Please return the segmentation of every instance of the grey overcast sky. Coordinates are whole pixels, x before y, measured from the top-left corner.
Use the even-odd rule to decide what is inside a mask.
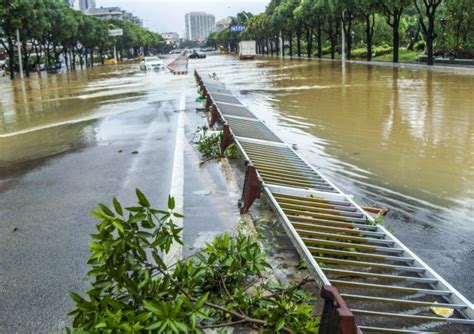
[[[182,37],[185,31],[184,17],[185,13],[192,11],[203,11],[215,15],[217,20],[233,15],[243,10],[251,12],[255,14],[263,11],[270,0],[166,0],[96,0],[97,7],[118,6],[125,10],[131,12],[143,20],[144,26],[155,32],[177,32]]]

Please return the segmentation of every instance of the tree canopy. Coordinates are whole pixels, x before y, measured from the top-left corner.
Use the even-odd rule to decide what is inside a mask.
[[[129,21],[120,21],[114,20],[104,21],[71,9],[63,0],[0,0],[0,28],[1,44],[7,51],[9,58],[9,68],[13,69],[19,64],[15,54],[16,32],[18,28],[22,47],[22,60],[27,76],[32,65],[43,61],[49,66],[60,61],[60,56],[64,58],[68,67],[72,68],[76,67],[76,59],[80,58],[80,65],[89,58],[89,66],[93,65],[94,51],[98,54],[101,61],[115,43],[122,58],[123,53],[130,57],[135,57],[140,53],[159,48],[163,45],[161,36],[137,25]],[[124,32],[123,36],[115,37],[108,37],[108,29],[121,28]],[[36,58],[32,61],[31,54],[36,53]],[[10,70],[12,78],[15,71]]]
[[[328,53],[333,59],[341,50],[342,36],[340,27],[344,28],[347,57],[350,59],[355,52],[358,57],[364,57],[369,61],[375,56],[380,56],[386,53],[392,53],[392,61],[398,62],[400,57],[399,52],[400,48],[409,51],[425,52],[428,64],[432,64],[435,56],[474,58],[474,1],[470,0],[271,0],[267,6],[265,11],[239,23],[245,25],[245,30],[239,33],[231,32],[230,28],[211,34],[208,44],[234,49],[240,40],[253,39],[257,41],[257,51],[261,53],[288,52],[290,56],[295,52],[299,56],[303,55],[321,57]],[[233,25],[238,21],[239,14],[231,20]]]

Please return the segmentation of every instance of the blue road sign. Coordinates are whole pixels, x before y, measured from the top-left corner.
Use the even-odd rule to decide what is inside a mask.
[[[240,32],[246,29],[244,28],[246,27],[239,25],[235,25],[230,27],[231,29],[231,31],[236,32]]]

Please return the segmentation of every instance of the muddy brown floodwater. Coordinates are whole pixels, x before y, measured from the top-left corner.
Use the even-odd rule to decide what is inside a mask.
[[[28,79],[11,82],[5,78],[0,81],[0,167],[6,167],[12,164],[61,153],[80,143],[89,135],[85,129],[88,120],[93,121],[101,118],[109,114],[113,115],[133,108],[133,102],[138,101],[145,93],[148,78],[141,76],[134,67],[98,67],[91,70],[74,72],[38,77],[34,74]]]
[[[425,67],[400,67],[354,64],[348,64],[343,68],[340,62],[309,60],[268,59],[251,62],[241,62],[231,57],[222,56],[210,59],[200,67],[204,71],[213,72],[233,90],[239,93],[241,100],[286,141],[297,146],[300,153],[344,190],[354,195],[359,202],[392,209],[385,223],[398,237],[472,300],[474,296],[473,269],[474,241],[474,69],[442,69],[429,70]]]

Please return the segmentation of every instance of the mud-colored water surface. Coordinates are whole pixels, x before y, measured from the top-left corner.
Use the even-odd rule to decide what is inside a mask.
[[[337,174],[340,183],[356,183],[369,192],[386,192],[391,194],[383,204],[401,206],[408,214],[420,206],[433,208],[435,213],[451,214],[461,220],[469,220],[473,225],[474,205],[474,70],[469,74],[447,71],[435,71],[349,64],[342,68],[341,63],[325,61],[273,60],[242,63],[232,61],[222,57],[222,67],[214,66],[208,69],[217,73],[222,80],[238,89],[246,103],[290,142],[299,145],[301,149],[318,153],[316,164],[331,173]]]
[[[0,167],[14,163],[57,154],[78,145],[93,134],[88,133],[87,121],[93,121],[109,114],[113,115],[122,111],[129,111],[133,106],[133,102],[139,100],[144,95],[149,78],[145,77],[134,67],[103,67],[87,70],[56,75],[43,75],[39,77],[35,74],[23,81],[17,80],[12,82],[5,78],[0,83]]]

